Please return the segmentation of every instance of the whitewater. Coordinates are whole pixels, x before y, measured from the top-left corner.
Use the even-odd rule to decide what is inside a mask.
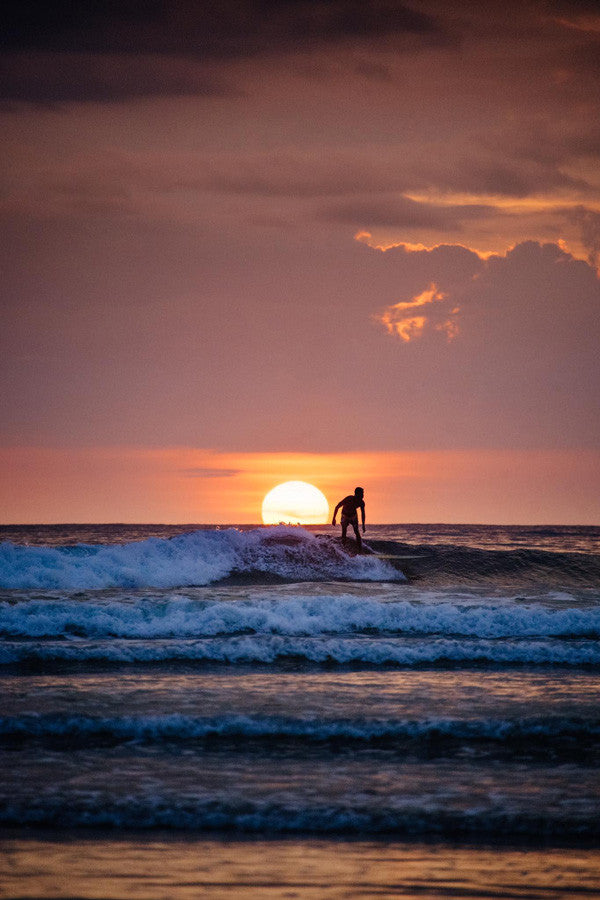
[[[73,840],[92,842],[99,859],[108,834],[139,855],[143,841],[176,836],[207,843],[210,854],[235,843],[240,858],[250,851],[244,841],[261,841],[261,857],[276,859],[292,838],[308,857],[322,841],[418,841],[420,846],[486,847],[576,847],[585,855],[600,840],[600,528],[407,525],[370,527],[365,537],[370,554],[347,554],[332,528],[90,525],[62,526],[3,526],[0,533],[0,827],[5,835],[41,833],[45,859],[51,842],[60,842],[63,868]],[[364,851],[365,866],[374,852],[371,843]],[[150,883],[139,889],[154,897]]]

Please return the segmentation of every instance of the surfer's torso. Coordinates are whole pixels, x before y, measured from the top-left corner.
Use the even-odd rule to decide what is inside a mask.
[[[364,500],[353,495],[347,495],[342,502],[342,507],[341,514],[349,519],[357,519],[357,512],[359,508],[364,508]]]

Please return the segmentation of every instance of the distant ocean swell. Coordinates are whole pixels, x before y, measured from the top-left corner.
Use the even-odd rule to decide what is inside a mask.
[[[416,545],[393,541],[370,540],[369,547],[388,558],[365,555],[351,558],[331,535],[316,535],[299,528],[279,526],[274,528],[241,531],[234,528],[197,531],[168,538],[152,538],[128,543],[96,544],[79,544],[72,546],[26,546],[5,541],[0,544],[0,588],[18,590],[98,590],[114,588],[170,588],[226,582],[257,584],[275,581],[290,582],[336,580],[343,581],[386,581],[423,580],[432,584],[481,582],[485,581],[551,585],[558,582],[565,587],[588,587],[600,584],[600,556],[596,553],[562,552],[519,548],[508,550],[486,549],[440,544]]]
[[[600,555],[596,553],[564,552],[526,548],[510,549],[487,549],[448,545],[414,545],[383,541],[374,543],[379,552],[404,555],[409,554],[401,566],[411,578],[425,579],[431,583],[451,583],[456,584],[482,581],[530,585],[535,584],[550,586],[558,582],[565,586],[580,587],[598,586],[600,582]]]

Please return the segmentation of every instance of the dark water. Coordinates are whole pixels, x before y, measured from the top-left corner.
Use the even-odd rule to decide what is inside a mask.
[[[189,867],[198,847],[209,847],[212,861],[195,886],[202,896],[220,896],[225,871],[240,896],[268,896],[257,888],[268,867],[272,896],[384,896],[447,896],[456,854],[472,868],[458,871],[454,896],[557,896],[561,884],[572,896],[600,889],[598,872],[600,724],[600,528],[441,526],[373,526],[366,535],[373,555],[347,556],[328,528],[225,529],[164,526],[78,526],[4,527],[0,536],[0,743],[0,817],[12,886],[6,896],[193,896],[175,866]],[[98,893],[99,872],[106,881],[114,854],[142,865],[138,881],[121,872],[123,889]],[[95,866],[76,870],[74,848],[83,842]],[[418,866],[438,874],[427,884],[415,881]],[[510,874],[518,856],[529,875]],[[157,846],[168,864],[158,878]],[[49,867],[39,864],[39,848],[48,848]],[[325,872],[340,863],[340,883]],[[483,870],[495,886],[484,894]],[[360,877],[351,858],[363,859]],[[56,885],[67,871],[69,887]],[[249,866],[245,882],[238,861]]]

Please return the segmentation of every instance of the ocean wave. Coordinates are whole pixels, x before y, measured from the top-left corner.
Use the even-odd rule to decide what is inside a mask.
[[[285,581],[354,580],[360,581],[403,580],[404,576],[386,561],[370,555],[350,556],[344,553],[339,543],[330,538],[320,538],[300,528],[278,526],[273,528],[242,531],[233,528],[222,530],[202,530],[165,539],[156,538],[125,544],[85,545],[58,547],[23,546],[4,541],[0,546],[0,588],[21,590],[94,590],[110,588],[169,587],[211,584],[235,575],[259,580],[258,575],[275,577]]]
[[[530,639],[508,640],[430,637],[424,640],[413,638],[379,638],[363,635],[352,637],[294,637],[274,635],[249,635],[240,637],[142,641],[134,639],[115,639],[108,641],[92,641],[77,639],[70,641],[4,641],[0,646],[0,666],[20,665],[49,667],[53,665],[117,665],[175,663],[190,663],[270,666],[275,665],[318,666],[394,667],[471,665],[506,666],[600,666],[600,643],[592,640]]]
[[[512,741],[550,741],[554,744],[600,737],[600,718],[592,719],[570,716],[551,716],[511,719],[468,719],[433,717],[422,720],[408,719],[332,719],[232,714],[208,717],[201,717],[176,714],[104,717],[73,715],[25,715],[0,717],[0,740],[65,738],[71,748],[77,740],[84,743],[100,738],[104,742],[181,742],[220,738],[242,742],[265,739],[272,743],[279,739],[301,739],[306,742],[340,741],[357,743],[448,740],[471,741],[498,741],[505,747]]]
[[[397,558],[403,570],[411,580],[423,580],[433,584],[465,584],[491,581],[496,584],[549,585],[597,589],[600,582],[600,555],[592,552],[570,552],[520,547],[509,549],[493,549],[452,544],[411,544],[394,541],[373,540],[370,544],[374,550],[393,559]]]
[[[317,596],[269,597],[252,599],[226,600],[195,599],[187,597],[99,598],[85,600],[54,598],[0,603],[0,636],[7,638],[134,638],[145,639],[209,637],[245,634],[295,636],[314,636],[352,633],[356,634],[469,636],[484,638],[560,637],[597,638],[600,634],[600,606],[554,609],[542,605],[493,600],[465,603],[437,602],[427,595],[421,600],[388,599],[384,600],[348,595],[324,595]]]
[[[353,581],[403,581],[407,575],[411,581],[423,581],[431,585],[482,584],[589,589],[596,592],[600,581],[600,554],[527,548],[493,549],[455,544],[417,544],[371,538],[367,546],[376,552],[353,557],[345,553],[339,542],[330,535],[318,535],[299,527],[278,526],[271,528],[236,529],[205,529],[167,537],[153,537],[128,543],[80,544],[64,546],[26,546],[5,541],[0,544],[0,588],[12,590],[100,590],[110,588],[167,588],[211,584],[232,579],[239,583],[254,583],[340,580]]]
[[[149,798],[125,797],[101,803],[95,798],[74,800],[67,804],[59,800],[43,799],[27,803],[12,800],[0,804],[0,823],[4,826],[50,826],[55,828],[172,829],[200,831],[205,830],[252,834],[288,835],[295,834],[328,835],[428,835],[452,839],[462,836],[477,839],[503,838],[513,840],[517,836],[523,838],[594,839],[600,836],[600,821],[586,809],[544,809],[539,812],[507,809],[498,804],[475,805],[470,809],[450,809],[432,799],[422,805],[412,803],[373,807],[367,805],[324,802],[318,805],[254,800],[194,800],[172,796],[169,792]]]

